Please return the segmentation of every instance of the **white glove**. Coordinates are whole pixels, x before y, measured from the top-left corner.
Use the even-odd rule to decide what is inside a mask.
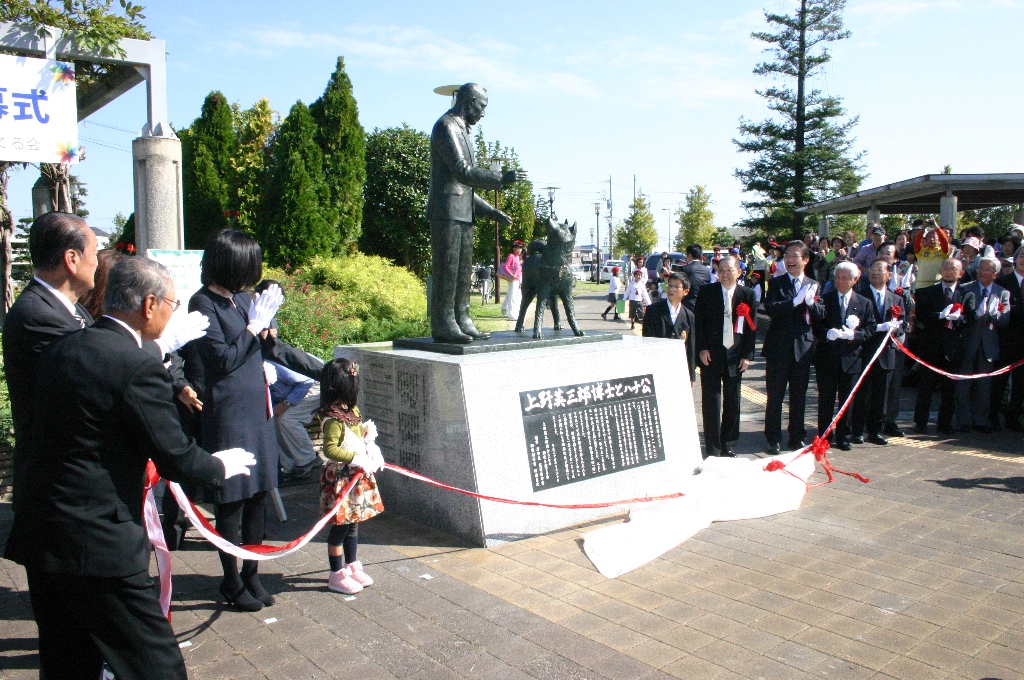
[[[807,305],[810,306],[814,305],[816,295],[818,290],[818,283],[813,283],[808,286],[804,300]]]
[[[382,466],[378,466],[372,455],[368,453],[357,453],[349,464],[350,467],[360,468],[363,472],[367,477],[383,467]]]
[[[895,330],[899,328],[901,322],[897,320],[890,321],[878,324],[876,328],[876,332],[887,332]]]
[[[858,316],[852,314],[847,316],[846,324],[845,325],[847,329],[854,330],[860,326],[860,320]]]
[[[993,316],[997,315],[999,310],[1000,301],[999,297],[995,295],[991,295],[989,298],[987,308],[988,306],[988,315]]]
[[[953,305],[951,304],[942,309],[939,313],[939,319],[946,319],[949,315],[952,309]]]
[[[794,308],[804,303],[808,288],[808,284],[804,284],[796,293],[792,301]]]
[[[374,467],[374,472],[384,469],[386,462],[383,457],[380,447],[373,443],[367,443],[367,455],[370,459]]]
[[[946,316],[947,320],[955,321],[959,319],[962,315],[962,310],[955,310],[949,312]]]
[[[252,453],[250,453],[240,448],[234,448],[211,454],[220,460],[224,466],[224,478],[228,479],[239,474],[250,475],[250,467],[256,465],[256,460]]]
[[[854,339],[854,328],[845,328],[838,331],[838,335],[839,339],[850,341]]]
[[[362,423],[363,431],[363,440],[368,445],[375,442],[378,432],[375,423],[371,420],[367,420]]]
[[[839,336],[839,329],[829,329],[826,334],[827,341],[835,341]]]
[[[264,361],[263,366],[264,372],[267,385],[271,385],[277,382],[277,372],[274,366],[268,362]]]
[[[247,329],[256,336],[269,326],[284,300],[280,287],[272,284],[267,290],[253,297],[248,314],[249,322]]]
[[[189,342],[204,336],[209,325],[209,319],[197,310],[184,315],[172,315],[165,328],[158,342],[166,353],[174,352]]]

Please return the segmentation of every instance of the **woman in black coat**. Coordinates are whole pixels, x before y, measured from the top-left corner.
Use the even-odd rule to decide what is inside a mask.
[[[260,333],[267,328],[280,303],[280,291],[274,286],[261,296],[252,297],[247,291],[262,277],[262,255],[260,247],[250,236],[236,230],[222,230],[211,234],[202,261],[202,288],[193,295],[188,310],[201,312],[211,321],[206,336],[194,342],[194,353],[201,363],[204,383],[204,402],[201,414],[201,444],[211,450],[241,448],[253,454],[258,462],[249,476],[239,476],[226,481],[216,496],[216,528],[223,537],[235,544],[261,544],[264,537],[267,493],[278,486],[279,446],[272,417],[267,380],[264,372]],[[228,603],[248,611],[255,611],[275,601],[261,585],[257,571],[258,562],[246,560],[239,574],[236,558],[222,552],[220,556],[224,572],[220,590]]]

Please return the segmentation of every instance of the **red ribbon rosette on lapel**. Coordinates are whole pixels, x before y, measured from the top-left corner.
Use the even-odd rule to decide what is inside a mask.
[[[897,287],[894,291],[894,293],[898,296],[902,297],[904,290],[902,287]]]
[[[734,309],[737,316],[735,333],[743,333],[743,322],[745,321],[747,325],[749,325],[752,330],[757,331],[756,322],[752,316],[750,307],[745,303],[741,303]]]
[[[950,313],[957,312],[963,312],[963,307],[961,303],[954,303],[951,308]],[[953,320],[947,320],[947,329],[953,329],[954,325]]]
[[[890,315],[892,320],[898,320],[902,317],[903,313],[902,307],[899,305],[893,305],[890,309]]]

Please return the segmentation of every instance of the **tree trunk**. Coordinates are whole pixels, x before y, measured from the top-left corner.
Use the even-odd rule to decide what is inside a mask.
[[[7,194],[9,171],[13,164],[4,161],[0,166],[0,323],[4,320],[14,301],[12,273],[13,256],[12,243],[14,226],[13,217],[7,205]]]
[[[807,17],[806,0],[801,0],[799,12],[798,69],[797,82],[797,91],[795,145],[794,149],[797,156],[794,167],[794,182],[793,186],[794,198],[793,204],[795,209],[803,206],[803,200],[805,176],[804,161],[800,155],[805,145],[804,141],[806,117],[805,92],[806,68],[806,43]],[[793,239],[799,239],[803,235],[800,233],[804,215],[794,212]]]
[[[70,213],[74,212],[70,194],[70,163],[41,163],[40,168],[41,174],[51,189],[53,211]]]

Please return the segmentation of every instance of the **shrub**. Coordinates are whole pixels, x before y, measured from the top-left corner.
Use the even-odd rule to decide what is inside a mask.
[[[289,275],[282,270],[266,267],[264,275],[282,282],[286,300],[277,316],[280,335],[283,340],[323,359],[332,359],[334,345],[393,340],[398,337],[415,337],[429,335],[430,329],[426,314],[426,301],[423,283],[406,269],[396,266],[383,258],[357,254],[349,257],[331,258],[317,258],[308,266]]]

